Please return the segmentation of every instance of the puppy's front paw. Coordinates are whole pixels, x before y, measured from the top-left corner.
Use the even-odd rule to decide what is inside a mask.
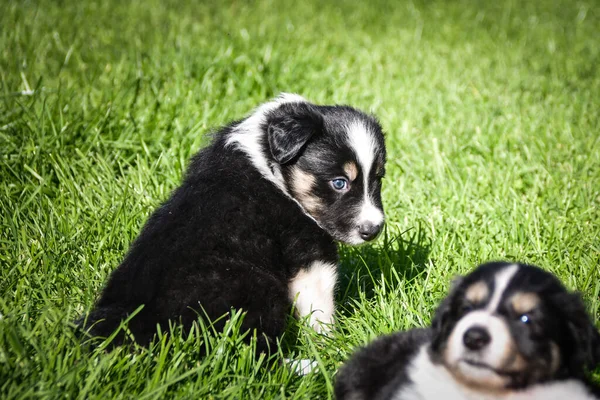
[[[319,310],[314,310],[311,314],[309,322],[311,327],[318,333],[322,334],[326,334],[331,331],[334,322],[333,315],[325,313]]]

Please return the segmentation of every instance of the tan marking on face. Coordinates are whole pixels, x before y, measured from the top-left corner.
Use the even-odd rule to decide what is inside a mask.
[[[314,186],[316,182],[315,176],[302,170],[298,167],[294,167],[292,171],[292,177],[291,182],[293,191],[298,194],[302,194],[310,192]]]
[[[302,205],[306,211],[314,217],[323,207],[322,200],[313,194],[312,190],[316,183],[316,177],[313,175],[304,171],[297,167],[294,167],[292,171],[291,180],[291,187],[294,197]]]
[[[506,356],[502,363],[500,368],[504,371],[515,373],[520,373],[526,371],[530,374],[533,379],[538,380],[545,376],[546,378],[554,375],[560,366],[561,359],[560,350],[557,344],[553,342],[550,343],[551,347],[551,358],[549,368],[545,368],[541,370],[537,367],[537,371],[532,371],[530,370],[532,366],[523,356],[518,350],[515,343],[511,341],[511,345],[507,347]]]
[[[530,312],[536,308],[540,303],[540,299],[538,295],[534,293],[530,292],[517,292],[509,300],[511,305],[513,309],[516,313],[525,313]]]
[[[480,304],[484,302],[488,298],[489,294],[489,289],[487,284],[483,281],[479,281],[469,286],[465,294],[466,299],[475,304]]]
[[[350,180],[350,181],[354,181],[357,177],[358,171],[357,165],[353,162],[348,162],[344,164],[343,168],[347,176]]]
[[[503,361],[499,364],[501,369],[505,371],[516,372],[520,372],[526,370],[529,366],[528,362],[518,350],[515,342],[511,339],[508,343],[505,344]]]

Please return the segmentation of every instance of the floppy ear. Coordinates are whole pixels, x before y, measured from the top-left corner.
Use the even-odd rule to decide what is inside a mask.
[[[584,304],[579,293],[569,293],[567,297],[562,300],[565,309],[563,315],[567,322],[568,329],[574,348],[570,358],[570,365],[576,370],[581,368],[591,370],[595,369],[600,363],[600,334],[587,312]]]
[[[442,343],[446,340],[450,332],[450,315],[452,302],[464,278],[461,276],[457,276],[452,280],[449,293],[440,304],[436,310],[431,326],[433,333],[433,337],[431,347],[434,352],[438,352]]]
[[[297,103],[284,103],[267,115],[267,126],[266,126],[268,142],[271,154],[278,163],[283,164],[287,163],[298,155],[304,146],[312,136],[322,131],[323,119],[321,115],[312,104],[299,102]]]

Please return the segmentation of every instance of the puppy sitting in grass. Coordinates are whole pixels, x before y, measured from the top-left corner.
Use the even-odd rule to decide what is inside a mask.
[[[311,325],[320,332],[332,323],[334,314],[334,291],[338,258],[336,241],[354,245],[373,240],[382,229],[384,217],[380,194],[386,154],[382,129],[374,118],[348,106],[318,106],[297,95],[285,94],[273,101],[262,105],[247,118],[230,124],[217,132],[213,142],[193,158],[182,184],[149,219],[120,266],[112,273],[93,310],[81,323],[93,336],[107,337],[129,317],[128,328],[137,343],[146,344],[153,340],[159,326],[166,331],[170,320],[181,324],[187,329],[201,317],[218,321],[215,328],[220,329],[224,323],[222,316],[234,309],[246,311],[242,329],[257,331],[257,349],[265,352],[284,331],[286,319],[294,303],[298,315],[309,319]],[[127,339],[122,332],[114,338],[117,344]],[[130,317],[141,306],[139,313]]]
[[[579,296],[568,292],[554,275],[533,266],[495,262],[482,265],[469,275],[460,280],[440,306],[429,329],[417,329],[383,337],[357,352],[338,374],[336,385],[336,397],[340,400],[383,399],[406,400],[464,399],[483,400],[524,400],[528,399],[551,400],[584,400],[600,399],[600,389],[585,378],[585,373],[600,364],[600,335],[589,317]]]

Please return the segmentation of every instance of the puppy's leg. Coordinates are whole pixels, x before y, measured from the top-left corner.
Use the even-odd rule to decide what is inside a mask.
[[[124,308],[117,306],[105,306],[96,308],[86,316],[81,317],[76,323],[79,327],[80,333],[85,333],[92,337],[108,338],[120,327],[122,322],[130,318],[131,312]],[[120,330],[112,340],[111,344],[115,346],[123,344],[127,339],[126,331]],[[139,340],[137,333],[135,337]],[[127,328],[131,330],[130,326]]]
[[[289,291],[290,299],[295,302],[295,306],[299,317],[304,317],[309,316],[309,324],[318,332],[326,332],[329,328],[329,324],[333,323],[334,305],[334,291],[337,278],[337,272],[336,265],[328,262],[319,261],[315,261],[306,268],[301,270],[289,283]]]
[[[212,326],[217,332],[222,331],[232,309],[241,310],[245,313],[241,327],[241,332],[257,330],[257,353],[277,353],[277,339],[283,334],[291,303],[288,299],[287,282],[273,274],[241,261],[229,260],[225,263],[219,258],[215,258],[211,266],[209,258],[202,273],[195,272],[192,267],[179,275],[171,277],[170,287],[177,288],[177,291],[165,292],[165,298],[159,303],[164,304],[177,298],[177,303],[171,307],[177,311],[165,310],[164,315],[180,315],[182,324],[188,328],[197,318],[207,318],[213,321]],[[246,339],[252,338],[252,333]]]

